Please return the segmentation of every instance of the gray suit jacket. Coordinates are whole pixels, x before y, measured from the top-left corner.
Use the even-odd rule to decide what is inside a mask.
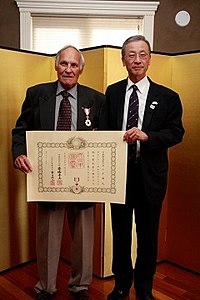
[[[12,131],[12,147],[13,161],[18,156],[23,154],[26,155],[26,131],[35,130],[54,130],[55,114],[56,93],[58,80],[54,82],[44,83],[31,87],[27,89],[26,96],[22,106],[21,114],[17,120],[15,128]],[[107,128],[107,119],[105,107],[105,96],[101,93],[88,87],[78,84],[77,89],[77,130],[103,130]],[[89,127],[85,125],[85,114],[82,107],[90,108],[90,114],[91,126]],[[88,204],[85,206],[78,205],[80,207],[86,208],[92,204]]]

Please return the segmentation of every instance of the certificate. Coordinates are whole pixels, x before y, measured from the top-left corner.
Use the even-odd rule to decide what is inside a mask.
[[[127,162],[127,143],[123,141],[124,131],[27,131],[26,135],[27,147],[27,155],[31,162],[33,167],[33,171],[27,175],[27,201],[70,202],[102,202],[125,203],[126,180]]]

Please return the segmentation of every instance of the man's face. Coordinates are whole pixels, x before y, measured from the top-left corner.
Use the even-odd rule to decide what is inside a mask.
[[[57,75],[58,79],[61,83],[65,89],[69,89],[73,87],[77,83],[79,76],[82,72],[81,59],[80,53],[78,52],[73,48],[69,47],[61,52],[57,63],[55,67],[56,72],[57,70]]]
[[[146,76],[146,73],[150,63],[151,56],[149,51],[148,46],[144,41],[135,41],[128,43],[125,47],[125,53],[123,57],[122,58],[123,66],[125,66],[128,72],[129,77],[133,82],[137,82]]]

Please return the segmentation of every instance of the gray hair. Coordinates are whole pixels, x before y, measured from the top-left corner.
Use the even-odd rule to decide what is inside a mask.
[[[85,60],[83,55],[81,51],[74,46],[72,45],[67,45],[65,46],[58,51],[55,58],[55,66],[58,66],[58,62],[59,62],[60,55],[62,52],[63,51],[66,49],[71,48],[75,49],[80,55],[80,69],[83,70],[85,64]]]
[[[151,52],[151,47],[149,41],[147,40],[146,39],[144,36],[140,35],[134,35],[136,36],[132,36],[126,39],[123,44],[122,47],[121,51],[122,57],[125,55],[125,46],[131,42],[138,41],[143,41],[147,44],[149,51],[150,54]]]

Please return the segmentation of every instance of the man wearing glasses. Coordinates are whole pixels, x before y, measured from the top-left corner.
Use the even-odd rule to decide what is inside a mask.
[[[184,129],[182,123],[182,105],[178,94],[170,89],[152,82],[146,75],[151,59],[151,51],[149,42],[143,36],[137,35],[129,38],[125,41],[122,47],[122,64],[126,67],[128,74],[128,78],[115,83],[109,86],[106,91],[108,110],[109,130],[125,130],[124,141],[128,143],[128,153],[126,199],[125,205],[121,204],[111,204],[112,227],[113,239],[113,259],[112,270],[115,276],[115,286],[112,292],[108,296],[107,300],[116,300],[125,299],[128,295],[133,281],[137,299],[142,300],[151,300],[155,299],[152,293],[153,279],[156,269],[158,237],[159,221],[162,206],[162,202],[165,196],[167,184],[168,160],[168,148],[181,142],[184,134]],[[137,238],[137,256],[134,271],[133,268],[131,254],[133,211],[134,209]]]

